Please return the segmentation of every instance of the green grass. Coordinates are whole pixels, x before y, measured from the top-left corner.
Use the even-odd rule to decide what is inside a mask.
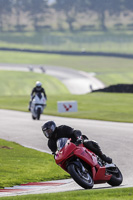
[[[57,79],[51,76],[45,74],[41,74],[32,72],[28,72],[10,71],[4,71],[0,70],[0,86],[1,84],[0,90],[1,94],[0,95],[12,95],[10,96],[19,95],[30,95],[32,88],[34,87],[37,80],[41,81],[44,88],[46,88],[46,91],[48,91],[48,94],[51,95],[57,94],[57,90],[58,92],[58,94],[69,94],[69,92],[67,88]]]
[[[133,83],[133,59],[116,58],[110,57],[90,56],[67,56],[63,55],[47,54],[41,54],[17,52],[4,52],[0,51],[0,62],[2,63],[17,64],[27,64],[27,66],[34,64],[37,65],[43,65],[45,68],[45,65],[57,66],[71,68],[88,72],[94,72],[96,73],[96,77],[103,81],[106,85],[122,83]]]
[[[133,112],[132,106],[132,102],[133,94],[93,93],[85,95],[71,95],[64,85],[57,79],[52,77],[45,74],[39,74],[32,72],[22,72],[0,71],[0,108],[27,111],[28,104],[32,87],[35,85],[36,80],[40,80],[42,82],[45,89],[48,97],[47,106],[44,112],[50,115],[57,115],[62,116],[83,118],[90,119],[97,119],[101,120],[133,122],[132,114]],[[96,72],[97,76],[107,84],[120,83],[132,83],[133,77],[133,60],[129,59],[114,58],[96,57],[83,57],[55,55],[37,54],[32,53],[8,52],[0,52],[0,58],[1,62],[6,63],[20,63],[43,64],[56,65],[73,68],[78,70],[82,70],[90,72]],[[69,113],[59,114],[57,111],[57,101],[62,101],[65,100],[77,100],[78,104],[78,113]]]
[[[45,114],[69,117],[89,119],[104,120],[112,121],[129,122],[133,122],[133,116],[132,118],[133,109],[132,102],[133,94],[113,93],[91,93],[84,95],[74,95],[70,94],[64,85],[60,83],[57,79],[52,77],[45,74],[39,74],[31,72],[22,72],[4,71],[0,71],[0,85],[1,83],[0,92],[0,109],[7,109],[24,111],[28,111],[28,104],[30,97],[31,90],[34,85],[36,80],[40,80],[43,84],[44,88],[45,88],[48,100],[46,109],[44,111]],[[58,113],[57,108],[57,101],[71,101],[76,100],[78,104],[78,112]]]
[[[17,185],[24,183],[40,181],[45,181],[52,180],[61,179],[69,177],[69,175],[59,167],[56,165],[53,156],[49,154],[40,152],[35,150],[23,147],[15,143],[6,141],[1,139],[0,140],[0,188]]]
[[[67,192],[63,192],[47,194],[41,194],[27,195],[11,197],[1,197],[1,200],[45,200],[60,200],[58,199],[64,200],[68,199],[69,200],[89,200],[87,199],[96,200],[132,200],[133,198],[133,188],[125,188],[121,189],[111,189],[89,190],[82,190]]]
[[[132,104],[133,98],[133,94],[129,94],[101,93],[91,93],[93,94],[83,95],[48,95],[47,107],[44,111],[44,113],[48,115],[52,115],[66,117],[80,118],[87,119],[103,120],[107,121],[128,122],[133,122],[133,116],[132,118],[133,108]],[[0,109],[7,109],[14,110],[27,111],[28,106],[29,98],[28,96],[0,96]],[[70,101],[72,100],[76,100],[78,104],[78,112],[60,113],[58,113],[57,108],[57,101]]]
[[[40,80],[45,87],[48,98],[47,106],[45,110],[45,114],[91,119],[97,119],[113,121],[129,122],[133,122],[132,113],[133,113],[132,104],[133,94],[95,93],[84,95],[71,95],[65,87],[58,80],[42,74],[18,72],[9,72],[0,71],[0,108],[27,111],[28,102],[31,89],[35,83],[36,80]],[[133,60],[131,59],[114,58],[106,57],[69,56],[41,54],[14,52],[4,52],[0,51],[0,62],[3,63],[29,64],[44,65],[53,65],[72,68],[89,72],[96,72],[98,78],[102,80],[107,85],[121,83],[133,83]],[[11,186],[22,183],[66,178],[70,177],[66,173],[55,164],[52,156],[50,155],[23,147],[15,143],[8,142],[0,139],[0,152],[1,158],[0,167],[0,187]],[[52,194],[29,195],[10,197],[1,197],[1,200],[24,200],[59,199],[77,199],[106,200],[114,200],[116,199],[133,200],[133,188],[124,188],[122,189],[100,190],[85,190]],[[104,45],[100,46],[103,42],[102,40],[97,43],[89,44],[89,49],[84,45],[79,44],[74,46],[73,50],[78,49],[82,50],[83,49],[95,51],[100,48],[101,51],[116,51],[129,53],[133,52],[132,42],[123,43],[114,45],[114,42],[104,42]],[[23,39],[20,43],[20,37],[15,35],[13,39],[6,35],[4,40],[4,36],[0,35],[2,42],[0,42],[0,46],[11,47],[18,47],[26,48],[43,49],[42,45],[42,41],[35,43],[35,37],[31,42],[31,44],[24,44]],[[57,111],[57,100],[77,100],[78,104],[78,113],[71,113],[59,114]],[[53,49],[62,49],[60,45],[55,44]],[[68,42],[65,48],[67,48],[74,44]],[[49,50],[50,44],[45,44],[45,48]],[[27,42],[31,38],[27,35]],[[10,45],[7,39],[8,37],[10,41]]]
[[[133,53],[133,48],[132,31],[110,31],[104,32],[98,31],[90,32],[92,31],[86,32],[75,31],[74,33],[67,32],[69,31],[64,32],[46,31],[46,30],[43,32],[22,32],[24,33],[12,32],[0,33],[0,47],[17,48],[31,49],[50,50],[56,50],[81,51],[89,51],[98,52],[96,51],[105,52],[114,52],[129,53]]]
[[[122,84],[133,84],[133,77],[132,68],[129,72],[128,70],[128,68],[126,72],[122,72],[120,71],[118,72],[104,73],[97,75],[97,78],[101,80],[103,82],[104,82],[105,85],[109,85]]]
[[[2,87],[0,87],[0,108],[18,110],[27,111],[27,107],[29,99],[29,93],[34,82],[39,78],[43,83],[46,87],[46,91],[48,96],[48,101],[47,106],[45,110],[45,114],[50,114],[71,117],[76,117],[80,118],[108,120],[115,121],[120,121],[133,122],[132,115],[133,111],[132,106],[132,102],[133,94],[128,94],[94,93],[83,95],[71,95],[67,90],[63,93],[64,89],[59,89],[60,82],[55,79],[54,88],[53,88],[53,83],[50,77],[43,74],[38,74],[31,72],[10,72],[0,71],[0,82]],[[0,140],[0,151],[1,159],[0,166],[0,186],[1,188],[29,182],[40,181],[54,180],[58,179],[69,178],[68,174],[65,172],[55,164],[52,155],[50,155],[20,146],[20,145],[2,140]],[[51,194],[28,195],[12,197],[0,197],[4,200],[9,199],[19,200],[24,199],[28,200],[29,199],[35,200],[46,199],[81,199],[86,199],[90,198],[93,200],[99,199],[100,200],[113,200],[118,199],[131,200],[133,197],[133,191],[132,187],[127,189],[97,190],[86,190],[70,192]],[[78,113],[71,113],[59,114],[57,111],[57,100],[78,100]],[[45,81],[49,82],[51,84],[46,84]],[[23,92],[27,95],[22,96]],[[16,89],[14,94],[13,90]],[[8,87],[5,87],[7,83]]]
[[[16,185],[23,184],[23,183],[44,181],[64,179],[65,178],[70,178],[70,176],[58,166],[55,163],[53,156],[49,154],[40,152],[35,150],[23,147],[18,144],[0,139],[0,153],[1,157],[0,168],[0,188],[9,187]],[[102,200],[113,200],[117,199],[122,200],[122,199],[127,200],[133,200],[133,188],[123,188],[123,189],[91,190],[83,190],[68,192],[48,194],[25,195],[20,196],[8,197],[1,197],[1,200],[28,200],[55,199],[71,199],[79,200],[81,199]]]
[[[19,64],[25,64],[30,65],[28,64],[45,65],[43,66],[48,65],[64,67],[91,72],[102,73],[106,74],[106,73],[133,72],[133,59],[128,59],[112,57],[92,56],[80,56],[53,54],[33,53],[16,52],[4,51],[0,51],[0,63]]]

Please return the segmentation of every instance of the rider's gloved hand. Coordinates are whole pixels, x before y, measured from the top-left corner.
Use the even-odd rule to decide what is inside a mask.
[[[83,142],[82,137],[83,136],[79,136],[78,138],[77,136],[77,139],[75,143],[77,145],[81,144]]]

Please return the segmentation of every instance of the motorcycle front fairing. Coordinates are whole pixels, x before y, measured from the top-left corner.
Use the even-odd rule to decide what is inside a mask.
[[[75,148],[75,145],[74,144],[69,141],[71,140],[67,140],[67,141],[63,147],[61,149],[61,146],[59,150],[58,148],[55,155],[55,159],[56,163],[57,164],[65,170],[67,170],[66,168],[66,164],[65,164],[69,157],[73,156],[74,155],[73,152]]]
[[[79,147],[78,145],[74,152],[74,156],[75,155],[79,158],[84,161],[88,164],[90,165],[88,166],[95,167],[97,164],[98,166],[97,157],[94,153],[87,149],[85,149],[87,148],[82,145],[84,144],[80,144]]]
[[[83,145],[84,144],[79,144],[81,145],[77,146],[69,140],[65,138],[68,141],[63,143],[66,143],[62,146],[59,145],[59,148],[56,153],[55,159],[56,163],[60,166],[65,170],[67,171],[67,165],[68,161],[72,162],[72,159],[69,159],[74,157],[76,158],[80,158],[80,159],[85,161],[86,163],[92,167],[96,166],[98,163],[97,164],[97,159],[96,155],[92,152],[87,150]]]
[[[78,158],[82,161],[83,161],[88,164],[91,168],[93,179],[95,184],[98,183],[102,183],[106,182],[110,179],[112,175],[111,175],[107,173],[106,175],[106,170],[105,166],[102,167],[98,164],[97,157],[94,153],[84,147],[83,144],[81,144],[78,146],[77,146],[73,143],[70,142],[70,140],[68,140],[65,138],[67,140],[66,144],[64,141],[64,144],[60,147],[59,148],[56,153],[55,160],[58,165],[66,171],[67,171],[67,163],[70,162],[76,162],[71,158]]]
[[[36,112],[38,108],[41,108],[41,114],[42,114],[44,109],[46,106],[46,101],[45,97],[41,95],[40,98],[37,94],[32,101],[31,106],[31,110],[32,114],[36,117],[37,113]]]

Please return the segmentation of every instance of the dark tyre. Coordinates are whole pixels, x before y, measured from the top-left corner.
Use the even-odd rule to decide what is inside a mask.
[[[122,183],[123,179],[122,173],[121,172],[118,168],[117,166],[116,168],[112,168],[111,171],[112,177],[111,178],[107,183],[111,185],[112,186],[118,186]]]
[[[37,120],[41,119],[40,118],[41,112],[41,108],[38,108],[37,111]]]
[[[32,114],[32,119],[35,120],[36,118],[36,116],[35,118]]]
[[[81,186],[82,187],[86,189],[91,189],[93,187],[94,183],[92,178],[89,172],[87,171],[89,170],[85,170],[85,172],[81,171],[83,170],[75,164],[74,165],[73,163],[69,165],[67,169],[68,169],[68,171],[71,176],[75,181],[75,182]]]

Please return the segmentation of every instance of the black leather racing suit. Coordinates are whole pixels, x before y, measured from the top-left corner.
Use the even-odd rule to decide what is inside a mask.
[[[72,140],[72,142],[76,142],[78,136],[79,138],[82,134],[81,135],[81,131],[77,130],[74,130],[74,129],[70,127],[65,125],[61,125],[61,126],[56,127],[55,131],[54,131],[52,136],[48,141],[48,146],[53,153],[55,153],[57,149],[56,141],[60,138],[71,138]]]
[[[33,99],[35,94],[38,93],[43,93],[44,96],[47,100],[47,98],[44,88],[40,87],[42,88],[34,87],[32,90],[31,95],[32,100]]]
[[[35,87],[32,89],[31,96],[31,98],[29,102],[29,109],[30,111],[32,101],[36,94],[42,95],[40,94],[44,93],[43,94],[47,101],[47,98],[44,88],[40,87],[41,88]]]
[[[57,149],[57,147],[56,143],[59,138],[71,138],[74,144],[81,135],[83,139],[83,143],[86,148],[89,149],[97,155],[103,160],[109,163],[113,162],[112,161],[112,159],[108,157],[106,157],[106,155],[102,153],[102,152],[97,142],[89,140],[84,134],[83,136],[80,130],[74,130],[74,129],[70,127],[65,125],[61,125],[61,126],[56,127],[55,132],[54,130],[53,134],[51,138],[49,138],[48,142],[48,146],[53,153],[55,153]]]
[[[59,138],[71,138],[72,140],[72,142],[76,142],[77,138],[81,136],[82,136],[82,134],[80,130],[75,130],[70,127],[65,125],[63,125],[56,127],[56,128],[52,136],[48,141],[48,146],[51,150],[52,152],[56,152],[57,149],[56,142]],[[85,138],[84,143],[85,147],[91,150],[98,155],[101,151],[99,146],[96,142],[92,141],[89,141],[87,137],[83,135],[83,138]]]

